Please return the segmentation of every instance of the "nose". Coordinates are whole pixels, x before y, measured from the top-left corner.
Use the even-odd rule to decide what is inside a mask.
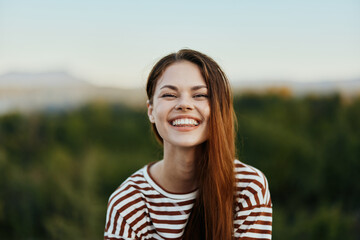
[[[179,98],[179,101],[175,107],[176,110],[186,111],[191,110],[193,109],[193,105],[191,104],[191,100],[188,99],[184,97],[185,98]]]

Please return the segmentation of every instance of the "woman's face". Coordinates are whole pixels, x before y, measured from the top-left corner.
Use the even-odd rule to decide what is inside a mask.
[[[194,64],[188,61],[181,61],[173,64],[168,67],[158,81],[155,90],[152,104],[148,104],[148,115],[151,122],[155,124],[158,131],[163,140],[165,145],[169,144],[181,147],[192,147],[200,144],[207,140],[208,136],[208,124],[210,113],[210,108],[208,96],[208,89],[198,67]]]

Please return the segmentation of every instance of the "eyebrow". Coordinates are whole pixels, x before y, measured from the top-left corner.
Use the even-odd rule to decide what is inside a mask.
[[[176,86],[172,85],[165,85],[161,87],[160,90],[166,88],[167,88],[177,91],[178,89]],[[198,90],[203,88],[207,88],[207,86],[205,85],[199,85],[192,87],[191,90]]]

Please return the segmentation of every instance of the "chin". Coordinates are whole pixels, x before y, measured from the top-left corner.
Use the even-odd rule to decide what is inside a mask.
[[[171,145],[179,147],[188,148],[196,147],[200,145],[205,142],[205,140],[203,141],[182,141],[170,142]]]

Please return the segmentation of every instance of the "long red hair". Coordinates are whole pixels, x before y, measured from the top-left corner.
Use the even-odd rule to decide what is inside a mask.
[[[233,108],[231,89],[226,75],[215,61],[206,55],[194,50],[187,49],[183,49],[175,53],[167,55],[158,61],[150,72],[147,82],[147,94],[150,104],[152,104],[153,97],[158,79],[160,78],[167,67],[176,62],[181,61],[188,61],[197,65],[208,88],[210,107],[209,130],[209,137],[207,141],[202,144],[202,152],[199,154],[200,158],[197,162],[198,194],[195,204],[187,224],[183,238],[186,239],[213,239],[220,240],[232,239],[233,233],[234,199],[235,181],[234,170],[235,148],[235,124],[236,120]],[[156,128],[155,124],[151,124],[158,141],[163,141]]]

